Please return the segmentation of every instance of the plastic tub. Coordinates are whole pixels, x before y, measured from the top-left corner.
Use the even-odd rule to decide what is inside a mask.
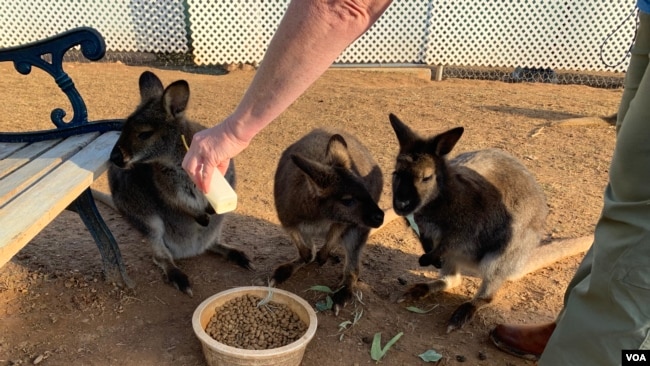
[[[249,294],[263,298],[267,297],[269,288],[261,286],[248,286],[235,288],[218,293],[204,300],[196,309],[193,315],[192,322],[193,329],[202,346],[206,361],[209,366],[251,366],[272,365],[299,366],[307,346],[315,334],[317,326],[317,316],[312,307],[302,298],[290,292],[272,287],[273,295],[271,301],[287,305],[307,326],[307,330],[302,337],[290,344],[277,348],[262,350],[252,350],[236,348],[219,342],[210,336],[205,330],[216,310],[230,300],[239,297]]]

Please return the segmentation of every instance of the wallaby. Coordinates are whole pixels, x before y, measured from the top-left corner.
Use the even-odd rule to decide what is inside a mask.
[[[360,256],[371,229],[380,227],[384,221],[384,213],[377,203],[381,195],[383,184],[382,172],[369,151],[360,141],[350,134],[343,131],[320,129],[315,129],[288,147],[280,157],[275,175],[274,188],[274,197],[278,218],[298,250],[299,258],[276,268],[271,280],[272,285],[282,283],[304,265],[315,260],[321,265],[327,262],[332,248],[339,243],[344,247],[346,256],[340,289],[333,295],[333,309],[336,315],[352,296],[354,287],[359,277]],[[325,243],[317,253],[313,238],[324,237]]]
[[[592,236],[541,244],[544,226],[548,210],[544,193],[532,174],[516,158],[499,149],[486,149],[463,153],[452,159],[446,159],[465,130],[460,126],[429,138],[421,137],[391,113],[389,119],[399,142],[399,148],[392,180],[393,208],[397,215],[411,218],[425,253],[418,259],[421,266],[433,265],[440,269],[439,279],[431,282],[415,284],[404,293],[400,300],[417,299],[455,287],[461,283],[461,270],[467,270],[478,275],[482,280],[480,287],[472,300],[464,303],[456,309],[448,323],[447,332],[460,328],[470,320],[479,308],[491,302],[497,291],[506,280],[513,280],[562,258],[585,251],[592,243]]]
[[[187,120],[184,115],[189,99],[189,86],[185,80],[176,81],[164,89],[160,78],[147,71],[141,74],[139,81],[141,101],[138,107],[125,121],[121,134],[111,153],[108,174],[109,185],[115,207],[123,214],[133,227],[143,234],[152,247],[154,262],[162,268],[168,280],[180,290],[192,296],[189,278],[175,265],[174,260],[198,255],[208,251],[224,256],[245,268],[251,268],[250,260],[245,253],[221,243],[221,234],[224,216],[216,214],[201,191],[194,184],[181,166],[186,150],[184,138],[189,143],[195,133],[205,128],[197,123]],[[232,160],[225,177],[231,186],[235,185],[234,164]]]

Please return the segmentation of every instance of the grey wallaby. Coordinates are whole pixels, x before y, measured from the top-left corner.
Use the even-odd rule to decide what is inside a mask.
[[[275,175],[274,196],[278,218],[298,250],[299,257],[293,261],[279,266],[275,270],[271,280],[272,285],[282,283],[304,265],[315,260],[321,265],[327,262],[333,247],[339,243],[344,247],[346,255],[342,281],[338,290],[333,296],[333,309],[336,314],[353,295],[353,290],[359,276],[360,257],[369,235],[371,228],[379,228],[384,221],[384,213],[377,203],[381,195],[383,184],[382,172],[369,151],[357,138],[343,131],[315,129],[288,147],[280,157]],[[325,243],[317,253],[314,238],[325,238]]]
[[[187,120],[184,115],[189,99],[189,86],[185,80],[175,81],[164,89],[159,77],[147,71],[141,74],[139,81],[141,101],[138,107],[125,121],[121,134],[111,153],[108,174],[109,185],[114,205],[136,230],[141,233],[152,246],[154,262],[162,268],[168,280],[180,290],[191,296],[192,292],[189,278],[175,265],[174,260],[198,255],[208,251],[224,256],[245,268],[251,268],[251,263],[246,254],[221,243],[221,234],[224,216],[216,214],[201,191],[194,184],[181,166],[186,149],[182,136],[189,143],[195,133],[205,128],[197,123]],[[234,164],[232,161],[226,175],[227,180],[234,188],[235,180]]]
[[[440,267],[439,278],[431,282],[415,284],[404,293],[400,300],[423,298],[459,285],[462,281],[461,271],[473,273],[483,280],[473,299],[460,305],[452,315],[447,327],[447,333],[459,328],[470,321],[479,308],[491,302],[499,288],[508,280],[514,280],[562,258],[586,251],[593,241],[593,236],[541,244],[544,226],[548,210],[544,193],[532,174],[516,158],[501,150],[489,149],[466,152],[448,160],[448,156],[465,130],[461,126],[428,138],[421,137],[392,113],[389,119],[399,142],[399,147],[392,184],[393,208],[398,216],[412,216],[424,253],[419,259],[419,265]]]

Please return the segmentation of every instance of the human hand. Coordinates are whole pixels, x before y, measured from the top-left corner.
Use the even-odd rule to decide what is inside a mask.
[[[227,120],[211,128],[200,131],[194,135],[188,151],[183,160],[182,167],[188,174],[192,180],[202,192],[207,193],[212,176],[217,168],[216,174],[220,174],[225,175],[231,159],[241,152],[248,146],[248,142],[238,139],[232,132],[229,121]]]

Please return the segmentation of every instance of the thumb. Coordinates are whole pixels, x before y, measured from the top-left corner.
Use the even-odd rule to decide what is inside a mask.
[[[216,171],[212,166],[208,165],[201,165],[200,168],[201,168],[198,174],[196,183],[199,189],[206,195],[209,191],[210,187],[210,183],[212,179],[213,174],[220,174],[218,170]]]

